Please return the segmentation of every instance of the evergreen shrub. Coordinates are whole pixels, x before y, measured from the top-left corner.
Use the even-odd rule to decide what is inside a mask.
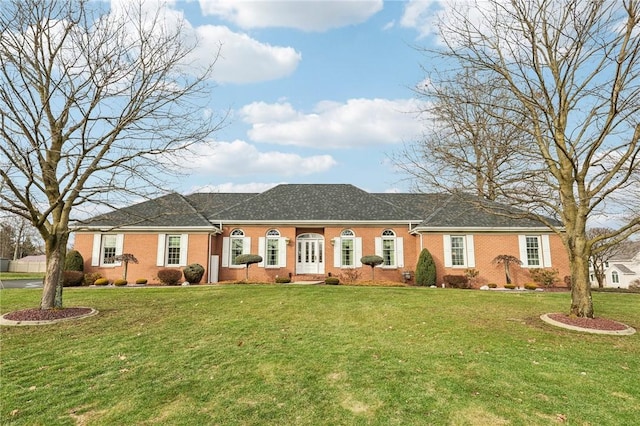
[[[423,249],[420,254],[418,260],[416,267],[415,275],[415,279],[416,285],[423,286],[428,286],[428,287],[436,285],[436,268],[435,263],[431,254],[427,249]]]

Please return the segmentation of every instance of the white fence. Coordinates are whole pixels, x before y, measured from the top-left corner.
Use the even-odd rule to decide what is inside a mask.
[[[9,261],[9,272],[19,272],[38,273],[42,273],[46,272],[46,262],[29,262],[13,261]]]

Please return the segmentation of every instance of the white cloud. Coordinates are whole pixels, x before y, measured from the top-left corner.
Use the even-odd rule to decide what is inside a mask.
[[[189,193],[203,192],[226,193],[260,193],[286,182],[274,183],[264,183],[254,182],[241,184],[229,182],[220,184],[200,186],[193,187]]]
[[[402,143],[419,135],[422,129],[422,124],[417,118],[416,112],[420,110],[420,102],[413,99],[390,100],[384,99],[351,99],[344,103],[324,101],[317,104],[313,112],[307,113],[297,111],[288,103],[269,104],[262,102],[255,102],[244,107],[239,111],[244,121],[252,125],[248,133],[251,141],[319,148],[345,148]]]
[[[438,0],[412,0],[405,4],[403,15],[400,21],[400,25],[403,27],[416,29],[419,33],[419,37],[423,37],[437,33],[437,27],[439,15],[439,11],[441,11],[442,2]]]
[[[337,162],[329,155],[320,155],[304,157],[298,154],[273,151],[261,152],[255,147],[244,141],[236,140],[232,142],[218,142],[211,146],[205,145],[193,150],[198,153],[192,157],[189,162],[190,166],[199,174],[203,173],[236,177],[257,174],[264,174],[284,176],[307,175],[323,172],[335,166]]]
[[[200,5],[203,15],[214,15],[233,23],[243,28],[257,28],[278,27],[293,28],[305,31],[321,31],[364,22],[383,8],[383,0],[333,1],[308,0],[304,1],[249,1],[227,0],[200,0]]]
[[[194,53],[194,57],[210,60],[220,48],[220,56],[214,67],[213,76],[214,80],[223,83],[247,83],[272,80],[288,76],[295,71],[302,58],[301,54],[291,47],[273,46],[269,44],[260,42],[243,33],[236,33],[224,26],[205,25],[195,28],[200,44]]]

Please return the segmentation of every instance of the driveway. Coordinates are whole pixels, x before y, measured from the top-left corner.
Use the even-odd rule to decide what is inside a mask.
[[[11,280],[0,280],[0,288],[4,289],[19,288],[42,288],[43,286],[42,280],[31,279]]]

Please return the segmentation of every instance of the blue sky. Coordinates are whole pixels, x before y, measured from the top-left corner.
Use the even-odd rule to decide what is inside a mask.
[[[225,127],[214,135],[216,143],[213,149],[203,149],[191,163],[192,174],[181,182],[177,189],[184,194],[199,191],[242,192],[260,192],[278,183],[349,183],[371,192],[408,191],[408,185],[389,162],[389,156],[420,136],[422,126],[415,113],[420,106],[411,89],[425,77],[421,67],[427,59],[414,46],[428,46],[433,40],[431,24],[438,4],[434,1],[385,2],[381,1],[274,1],[193,0],[164,3],[166,16],[183,17],[202,41],[197,54],[208,59],[221,44],[221,56],[215,66],[213,76],[216,86],[208,107],[219,112],[229,109],[231,113]]]

